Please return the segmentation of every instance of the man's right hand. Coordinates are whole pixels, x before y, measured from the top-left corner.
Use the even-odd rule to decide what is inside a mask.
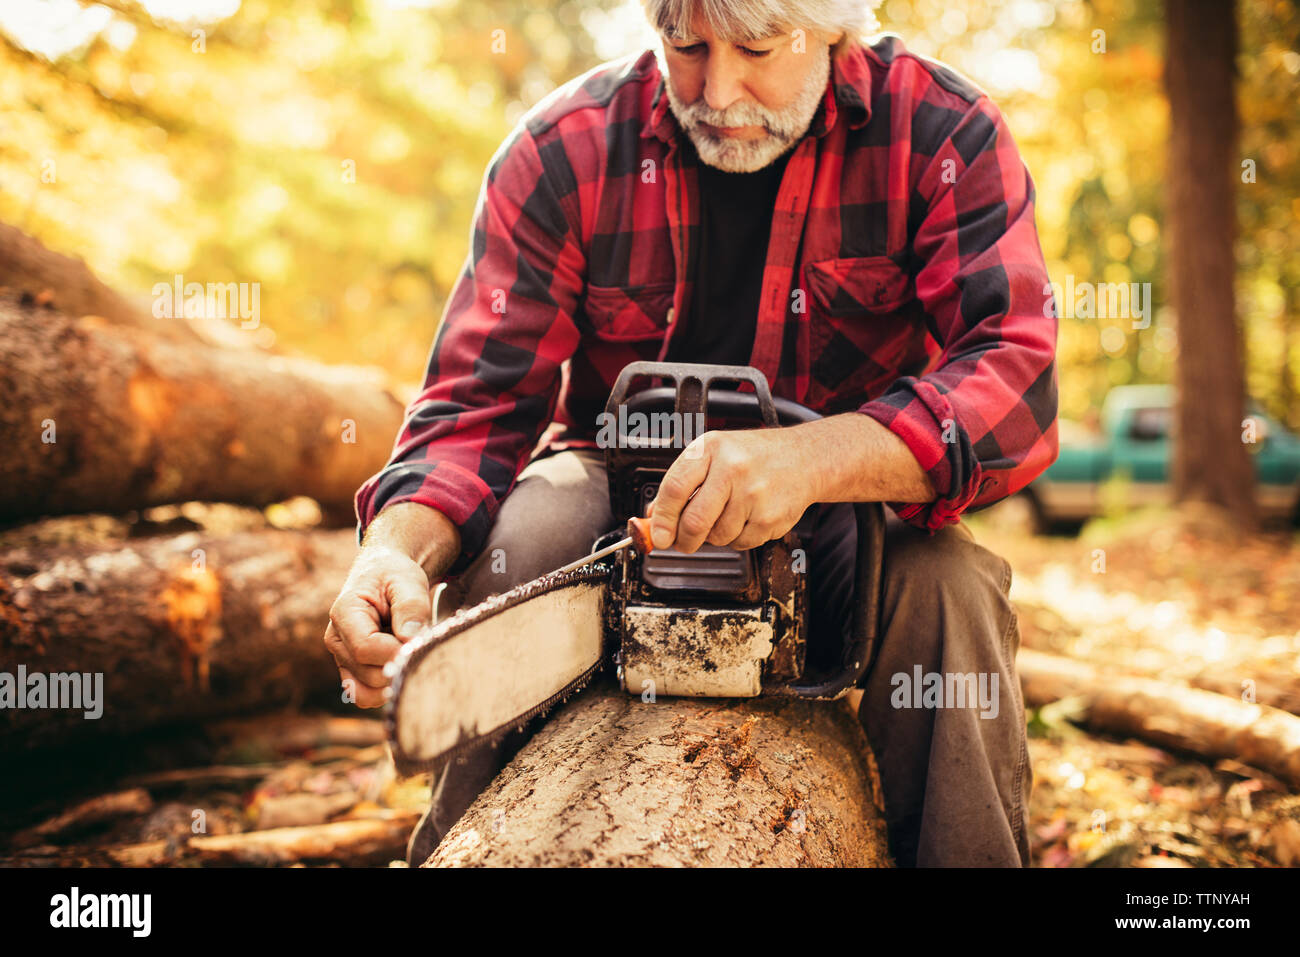
[[[330,620],[324,639],[337,664],[345,686],[351,688],[356,704],[364,708],[376,707],[384,703],[384,691],[389,683],[383,672],[383,666],[395,656],[402,643],[414,637],[432,618],[430,584],[423,570],[408,556],[394,548],[364,548],[354,563],[344,587],[330,610]]]
[[[431,588],[460,550],[459,530],[441,513],[423,506],[403,503],[385,510],[372,524],[340,594],[331,607],[324,642],[336,662],[345,688],[359,707],[371,708],[383,705],[389,680],[384,674],[384,667],[404,644],[432,622]]]

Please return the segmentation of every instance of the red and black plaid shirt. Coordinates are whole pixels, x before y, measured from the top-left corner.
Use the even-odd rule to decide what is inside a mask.
[[[927,504],[889,503],[904,521],[933,530],[1021,489],[1053,463],[1057,452],[1056,314],[1034,223],[1034,186],[1002,117],[986,95],[943,66],[910,54],[893,36],[837,59],[825,98],[805,136],[792,151],[775,206],[751,364],[766,375],[773,392],[829,415],[858,409],[903,438],[933,483],[939,498]],[[529,111],[490,162],[476,208],[469,256],[450,296],[431,352],[424,389],[411,404],[389,464],[357,492],[360,534],[386,505],[412,500],[441,510],[460,528],[463,550],[451,573],[458,573],[481,550],[499,505],[534,452],[595,445],[596,421],[619,370],[634,360],[663,358],[690,307],[698,227],[697,158],[671,112],[653,50],[602,65],[566,84]]]

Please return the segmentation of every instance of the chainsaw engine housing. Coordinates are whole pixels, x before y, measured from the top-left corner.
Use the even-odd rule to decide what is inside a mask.
[[[806,649],[807,607],[806,576],[796,571],[798,540],[792,535],[746,551],[706,544],[690,555],[673,549],[655,549],[643,557],[630,548],[619,553],[606,609],[608,637],[615,647],[622,688],[645,697],[661,694],[683,696],[754,697],[768,687],[794,682],[803,672]],[[753,368],[671,363],[636,363],[629,371],[675,380],[675,393],[663,388],[628,396],[629,374],[620,377],[606,409],[621,423],[616,442],[605,449],[612,507],[619,522],[644,512],[657,493],[659,481],[682,450],[677,434],[649,437],[622,432],[622,425],[640,415],[660,415],[667,404],[679,423],[694,415],[707,420],[710,383],[719,381],[751,383],[757,395],[747,397],[754,411],[749,426],[779,424],[765,379]],[[617,409],[625,401],[632,412]]]

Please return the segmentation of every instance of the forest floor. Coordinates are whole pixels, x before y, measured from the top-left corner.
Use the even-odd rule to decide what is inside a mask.
[[[207,866],[217,864],[386,866],[403,859],[405,838],[429,798],[428,776],[398,780],[386,752],[381,723],[372,716],[276,715],[213,724],[140,744],[128,760],[111,753],[88,758],[72,789],[33,797],[16,829],[0,836],[0,865]],[[978,541],[1010,561],[1022,646],[1174,682],[1185,682],[1208,669],[1290,684],[1300,702],[1300,535],[1272,533],[1242,537],[1229,523],[1204,513],[1165,511],[1091,523],[1079,536],[1029,536],[1006,527],[992,511],[971,521]],[[1288,866],[1300,863],[1300,793],[1262,771],[1232,760],[1214,762],[1084,730],[1072,723],[1068,701],[1028,711],[1034,783],[1030,801],[1031,848],[1034,866]]]
[[[1017,610],[1022,647],[1063,655],[1137,675],[1183,684],[1206,671],[1242,677],[1242,694],[1246,700],[1256,684],[1286,685],[1292,712],[1300,698],[1300,536],[1286,530],[1246,536],[1213,511],[1194,509],[1152,510],[1088,524],[1078,536],[1031,536],[1001,529],[994,515],[971,522],[978,541],[1013,565],[1011,597]],[[1214,762],[1084,730],[1070,722],[1068,702],[1029,710],[1030,751],[1035,780],[1030,801],[1031,850],[1035,866],[1288,866],[1300,863],[1300,794],[1263,771],[1229,760]]]

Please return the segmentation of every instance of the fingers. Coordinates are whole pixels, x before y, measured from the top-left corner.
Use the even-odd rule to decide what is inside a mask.
[[[797,524],[800,514],[789,514],[782,512],[763,512],[755,510],[749,517],[740,533],[730,545],[738,550],[750,549],[771,541],[781,538]]]
[[[760,524],[752,521],[747,523],[741,531],[730,544],[734,548],[738,550],[746,550],[754,548],[779,537],[784,533],[774,534],[770,526],[766,524]]]
[[[386,594],[389,603],[392,633],[403,642],[413,638],[432,621],[432,603],[427,580],[421,575],[391,577],[386,584]]]
[[[340,668],[340,675],[344,685],[345,691],[350,692],[354,703],[363,708],[373,708],[382,706],[386,699],[386,689],[370,687],[361,682],[347,668]]]
[[[715,524],[726,508],[730,498],[730,483],[711,472],[694,496],[687,503],[679,518],[675,548],[686,553],[693,553],[713,533]]]
[[[345,640],[333,622],[327,626],[324,642],[340,669],[346,669],[361,682],[374,688],[382,688],[388,684],[382,665],[395,654],[400,645],[392,636],[380,634],[369,635],[358,643],[351,644]],[[382,661],[377,661],[383,654],[388,654]],[[384,646],[391,642],[391,651]]]
[[[331,608],[324,643],[336,662],[346,686],[345,700],[352,700],[361,707],[375,707],[383,703],[389,680],[383,668],[399,651],[404,640],[417,635],[432,619],[432,602],[426,576],[420,567],[405,557],[377,551],[359,558],[342,592]]]
[[[698,445],[697,454],[687,455],[685,450],[670,466],[660,483],[658,491],[652,505],[652,540],[655,548],[663,549],[673,546],[679,535],[679,518],[692,494],[702,485],[709,471],[711,443],[707,433],[692,442],[688,450]]]
[[[356,644],[379,631],[381,627],[380,611],[370,602],[363,599],[357,591],[345,585],[345,590],[336,600],[329,613],[330,625],[334,630],[337,638],[342,643],[350,662],[353,656],[353,649]]]
[[[729,546],[740,536],[748,520],[750,512],[748,506],[739,499],[732,497],[728,501],[726,506],[721,515],[714,524],[713,528],[706,540],[710,544],[718,546]]]

